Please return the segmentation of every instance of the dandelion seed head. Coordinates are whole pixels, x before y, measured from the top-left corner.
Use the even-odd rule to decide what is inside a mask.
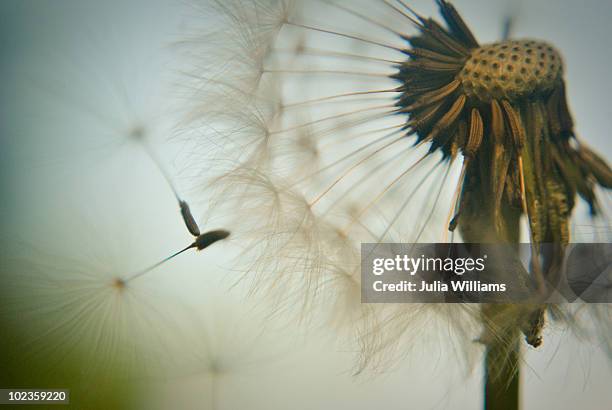
[[[258,28],[258,18],[240,20],[238,30],[247,42],[257,41],[263,52],[252,66],[236,57],[236,73],[224,71],[217,82],[206,79],[203,86],[217,102],[198,112],[214,132],[206,134],[223,148],[224,160],[233,165],[214,185],[220,188],[215,201],[235,217],[234,241],[246,249],[240,258],[253,279],[254,289],[303,314],[324,306],[333,306],[333,323],[350,324],[363,353],[360,368],[380,366],[425,333],[433,318],[456,334],[460,349],[472,351],[494,342],[507,346],[507,355],[514,354],[516,335],[522,331],[530,343],[537,345],[544,322],[539,308],[525,310],[510,308],[487,317],[479,307],[453,306],[455,310],[429,306],[364,307],[360,302],[358,243],[393,240],[402,242],[447,241],[446,232],[456,230],[460,240],[476,242],[497,241],[525,216],[534,222],[532,241],[569,241],[568,220],[578,193],[596,210],[595,186],[610,184],[609,167],[577,140],[567,102],[561,53],[540,40],[513,40],[481,45],[468,25],[450,3],[436,0],[442,19],[421,17],[403,2],[300,2],[270,30]],[[544,176],[542,164],[555,171]],[[279,15],[264,8],[263,15]],[[416,34],[406,31],[407,24],[416,30]],[[510,241],[520,241],[518,232]]]
[[[165,294],[149,281],[130,283],[125,279],[131,272],[128,261],[132,253],[124,241],[120,244],[116,233],[110,242],[102,241],[103,234],[89,236],[91,229],[65,234],[66,240],[60,243],[15,246],[11,243],[4,243],[0,276],[2,285],[0,292],[0,326],[7,337],[2,341],[4,377],[25,385],[52,384],[69,385],[75,393],[75,403],[90,408],[98,408],[96,401],[107,404],[113,390],[128,394],[134,393],[135,389],[126,387],[126,382],[141,382],[144,389],[148,381],[180,372],[181,366],[189,362],[190,354],[184,345],[196,339],[187,326],[191,315],[176,301],[170,302]],[[81,394],[93,389],[97,392],[91,395]],[[81,223],[79,230],[88,224]]]
[[[508,99],[513,100],[551,92],[562,75],[563,67],[561,56],[554,48],[545,42],[530,40],[512,40],[483,46],[472,51],[463,68],[457,77],[461,83],[464,91],[468,97],[485,102],[489,102],[494,99]]]

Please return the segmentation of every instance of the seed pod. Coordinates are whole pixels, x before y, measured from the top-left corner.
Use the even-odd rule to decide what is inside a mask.
[[[495,144],[503,144],[504,130],[504,119],[502,111],[497,100],[491,100],[491,125],[493,136],[495,140]]]
[[[470,129],[466,146],[465,147],[464,153],[466,157],[473,157],[479,148],[482,142],[484,129],[483,124],[482,118],[478,110],[479,109],[472,109],[470,123]]]
[[[191,212],[188,204],[184,201],[180,199],[179,203],[182,217],[188,230],[193,236],[198,237],[201,233],[199,228]]]
[[[215,231],[210,231],[203,234],[197,237],[192,247],[194,247],[201,251],[202,250],[210,246],[216,242],[225,239],[230,236],[230,232],[223,230],[213,230]]]
[[[506,100],[502,100],[502,105],[505,111],[508,121],[515,146],[519,152],[525,144],[526,139],[524,127],[523,126],[519,115],[509,102]]]
[[[460,95],[453,104],[449,110],[445,113],[434,127],[427,138],[428,140],[432,140],[436,138],[441,130],[445,129],[449,127],[454,123],[461,113],[465,105],[467,98],[465,95]]]

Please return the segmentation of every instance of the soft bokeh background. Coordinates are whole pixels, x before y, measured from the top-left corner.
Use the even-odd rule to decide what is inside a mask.
[[[210,165],[196,161],[192,154],[197,132],[180,125],[189,104],[189,90],[182,70],[187,68],[175,46],[185,36],[185,24],[196,12],[191,3],[168,0],[93,1],[85,0],[1,0],[0,5],[0,108],[0,172],[2,240],[5,248],[27,246],[59,248],[83,255],[85,248],[121,248],[135,270],[184,247],[189,239],[179,218],[176,203],[159,170],[138,144],[130,143],[126,137],[134,128],[143,128],[205,229],[223,227],[222,219],[205,213],[207,199],[200,191]],[[187,254],[147,276],[147,284],[185,307],[199,319],[189,323],[189,331],[198,342],[183,347],[193,366],[186,372],[146,383],[151,395],[141,408],[250,408],[423,409],[473,409],[481,407],[481,370],[475,367],[470,374],[453,359],[454,352],[428,348],[427,340],[388,374],[352,376],[355,354],[328,329],[305,330],[280,316],[266,317],[265,301],[246,297],[230,267],[239,245],[230,242],[217,245],[204,254]],[[612,54],[609,45],[612,3],[601,0],[468,1],[456,0],[456,4],[481,41],[494,41],[500,34],[504,14],[516,17],[515,35],[542,38],[552,42],[564,53],[569,97],[580,135],[608,159],[612,153],[609,135]],[[582,343],[571,335],[549,335],[543,348],[528,353],[523,372],[524,409],[605,409],[612,401],[612,374],[606,354],[595,346]],[[435,14],[434,2],[413,0],[414,7],[425,15]]]

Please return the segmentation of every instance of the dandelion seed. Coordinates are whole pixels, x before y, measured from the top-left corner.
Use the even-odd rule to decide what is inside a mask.
[[[187,328],[190,314],[174,301],[170,303],[160,291],[152,291],[150,284],[142,283],[136,286],[124,280],[117,261],[126,261],[125,255],[112,255],[98,235],[93,244],[82,238],[78,242],[79,256],[66,240],[61,245],[70,248],[51,252],[45,252],[26,246],[16,250],[5,244],[1,267],[0,325],[4,336],[2,343],[2,379],[7,386],[43,386],[70,387],[72,404],[89,408],[110,408],[137,399],[148,387],[148,382],[180,373],[182,366],[189,363],[190,355],[183,345],[193,339]]]
[[[189,232],[196,237],[200,236],[200,230],[191,212],[189,205],[184,200],[180,200],[179,203],[181,214]]]
[[[189,233],[196,237],[201,235],[200,229],[195,219],[187,202],[181,198],[176,187],[172,181],[170,175],[163,165],[156,153],[147,141],[146,141],[142,135],[139,139],[139,141],[143,146],[150,158],[155,164],[171,189],[179,205],[181,215]]]
[[[187,202],[181,198],[176,187],[167,171],[153,148],[146,139],[146,133],[139,128],[132,133],[139,143],[141,143],[148,155],[155,164],[171,189],[178,203],[183,220],[189,232],[196,238],[194,242],[185,248],[155,264],[139,272],[132,275],[125,280],[126,283],[151,271],[177,256],[190,249],[196,249],[200,252],[213,244],[230,236],[229,232],[225,230],[217,230],[211,231],[201,234],[200,229],[193,215]],[[122,284],[117,283],[118,286]]]
[[[191,249],[195,249],[201,251],[207,248],[216,242],[223,240],[230,236],[230,232],[223,230],[216,230],[207,232],[198,236],[194,242],[183,249],[160,261],[151,266],[131,275],[124,279],[115,278],[113,283],[118,289],[122,289],[128,283],[148,273],[185,252]]]
[[[29,104],[43,104],[43,112],[50,116],[39,127],[34,123],[33,136],[40,138],[53,132],[55,144],[49,148],[37,162],[46,165],[56,162],[68,163],[84,161],[88,168],[105,163],[99,159],[107,159],[111,154],[116,156],[120,148],[147,139],[152,140],[158,135],[167,135],[171,124],[169,114],[169,99],[158,76],[163,63],[155,49],[131,49],[132,56],[128,62],[117,58],[117,52],[126,51],[125,46],[129,39],[124,38],[119,41],[107,32],[90,33],[75,43],[68,42],[43,51],[45,64],[37,64],[26,67],[24,75],[28,80],[23,89],[33,92]]]

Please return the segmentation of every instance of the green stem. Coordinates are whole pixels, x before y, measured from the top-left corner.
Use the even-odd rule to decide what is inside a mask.
[[[496,206],[495,201],[495,189],[499,184],[495,177],[507,171],[503,169],[491,172],[491,168],[500,165],[504,156],[510,155],[507,150],[498,147],[498,155],[494,155],[494,147],[488,145],[492,143],[486,140],[482,145],[489,148],[474,159],[468,168],[462,195],[463,206],[461,218],[458,225],[465,243],[503,243],[517,247],[520,240],[520,210],[503,201]],[[516,306],[500,304],[482,304],[481,313],[485,325],[481,341],[486,345],[484,387],[484,410],[519,410],[520,386],[519,358],[520,350],[520,331],[516,323]]]
[[[519,341],[518,335],[515,335],[513,345],[511,349],[504,343],[497,342],[488,344],[485,357],[484,404],[485,410],[517,410],[520,408],[519,404],[520,394],[520,377],[518,343]]]

